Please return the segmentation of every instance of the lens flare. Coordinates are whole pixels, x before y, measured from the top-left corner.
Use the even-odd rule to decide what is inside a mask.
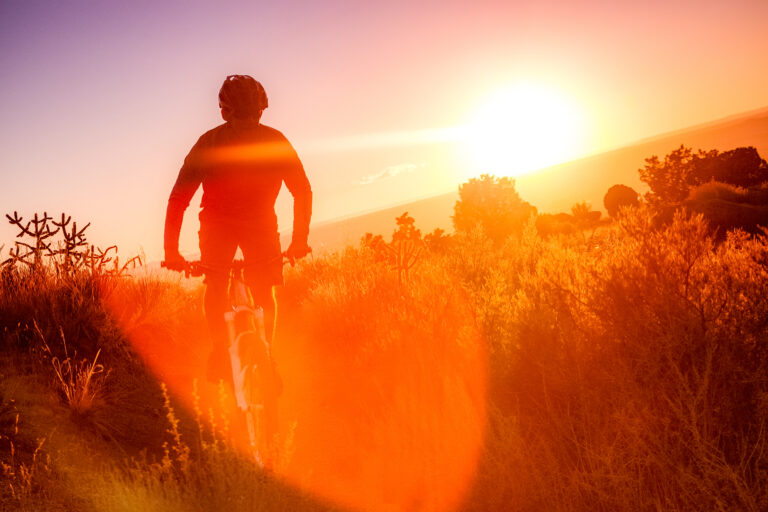
[[[279,399],[279,426],[269,474],[316,498],[356,510],[455,510],[472,486],[484,443],[486,419],[486,350],[465,298],[451,283],[435,284],[439,291],[426,287],[408,302],[398,294],[394,276],[384,289],[351,300],[343,289],[358,286],[349,275],[324,291],[326,303],[309,301],[301,308],[285,306],[281,292],[278,296],[279,318],[272,351],[285,388]],[[202,300],[200,285],[188,288],[155,279],[132,286],[119,287],[107,298],[110,311],[135,351],[190,415],[207,426],[216,421],[218,434],[246,457],[252,456],[245,420],[239,416],[230,386],[205,382],[205,362],[210,349],[201,312]]]

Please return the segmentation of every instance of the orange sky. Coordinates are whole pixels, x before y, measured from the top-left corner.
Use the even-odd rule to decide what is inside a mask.
[[[466,126],[488,98],[511,85],[522,83],[554,91],[579,112],[579,148],[573,156],[591,153],[648,136],[768,105],[768,72],[766,68],[768,2],[762,1],[534,2],[402,2],[370,3],[289,1],[265,8],[260,2],[90,2],[50,2],[11,0],[0,3],[0,110],[3,122],[0,128],[0,204],[4,212],[67,211],[83,222],[92,221],[92,240],[104,245],[118,243],[126,256],[143,247],[150,259],[159,259],[165,202],[183,157],[200,134],[219,123],[216,94],[224,75],[249,73],[264,83],[271,101],[262,121],[283,131],[299,150],[315,192],[315,220],[319,221],[455,189],[456,184],[490,165],[467,156],[466,146],[450,129]],[[185,220],[182,252],[196,252],[196,198]],[[279,212],[281,226],[291,226],[284,197]],[[522,151],[513,138],[501,148],[514,156]],[[0,228],[0,244],[11,242],[14,232]]]

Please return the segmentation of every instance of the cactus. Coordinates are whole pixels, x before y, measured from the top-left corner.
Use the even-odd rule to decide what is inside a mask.
[[[409,278],[409,271],[414,267],[421,257],[423,250],[423,243],[419,240],[407,240],[393,240],[392,243],[385,246],[392,256],[392,266],[398,273],[398,279],[401,283]]]
[[[13,262],[11,264],[22,263],[34,269],[38,269],[42,267],[44,257],[52,255],[53,253],[49,239],[58,233],[58,229],[52,231],[48,223],[52,218],[44,211],[42,218],[36,212],[32,219],[24,223],[23,217],[19,216],[17,211],[13,211],[13,216],[6,214],[7,218],[11,224],[16,226],[21,231],[17,234],[17,238],[27,237],[31,238],[30,243],[16,240],[14,247],[10,251],[10,258],[3,263]]]
[[[37,212],[30,220],[26,221],[15,210],[12,215],[6,214],[7,221],[19,229],[14,245],[9,252],[9,257],[0,264],[5,267],[25,266],[36,272],[43,272],[50,267],[60,276],[71,275],[79,271],[87,271],[94,275],[123,276],[127,270],[142,265],[140,256],[134,256],[121,265],[117,253],[118,249],[115,245],[102,249],[88,243],[85,233],[90,223],[78,228],[77,222],[73,221],[71,217],[62,213],[59,221],[55,220],[44,211],[41,217]],[[58,242],[53,238],[60,234]]]

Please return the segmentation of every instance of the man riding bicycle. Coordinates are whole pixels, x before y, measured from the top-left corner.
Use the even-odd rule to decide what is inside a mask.
[[[202,183],[203,195],[201,203],[199,241],[201,263],[205,271],[205,313],[213,343],[208,365],[208,378],[214,381],[231,378],[227,351],[228,343],[224,314],[228,307],[227,292],[230,266],[239,246],[243,253],[246,280],[256,305],[263,308],[267,341],[271,340],[276,316],[276,304],[272,286],[282,285],[282,255],[274,206],[283,181],[294,198],[293,240],[285,254],[290,260],[303,257],[311,251],[307,242],[312,204],[311,188],[300,159],[289,142],[281,132],[259,123],[268,102],[265,91],[260,83],[248,75],[229,75],[219,91],[219,106],[225,123],[203,134],[187,155],[169,197],[165,222],[164,244],[166,268],[184,270],[189,266],[178,250],[179,238],[184,213],[197,189]]]

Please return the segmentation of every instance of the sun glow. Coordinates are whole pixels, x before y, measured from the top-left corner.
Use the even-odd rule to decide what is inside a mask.
[[[535,84],[518,84],[501,90],[482,103],[464,129],[464,137],[471,174],[488,173],[499,175],[519,175],[575,158],[584,153],[584,124],[582,116],[573,101],[557,91]]]

